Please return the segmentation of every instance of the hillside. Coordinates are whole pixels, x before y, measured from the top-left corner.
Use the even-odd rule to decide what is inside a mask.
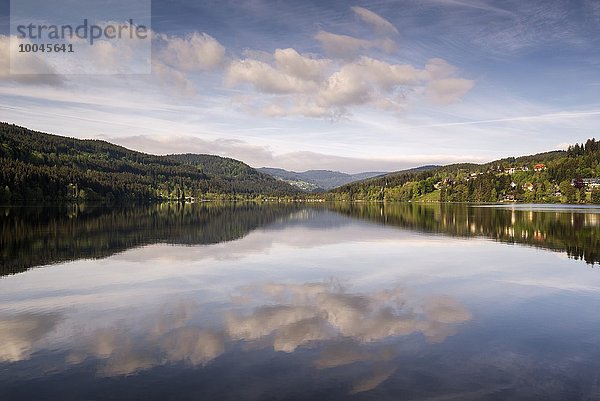
[[[464,163],[444,166],[424,171],[404,171],[349,184],[334,190],[326,197],[331,200],[421,201],[462,202],[486,202],[515,201],[547,203],[600,203],[600,142],[590,138],[586,143],[573,145],[566,151],[555,151],[526,156],[506,158],[483,164]]]
[[[97,200],[116,201],[200,198],[209,197],[248,198],[260,195],[284,196],[297,194],[298,190],[284,182],[262,173],[237,160],[208,155],[180,155],[158,156],[134,151],[101,140],[82,140],[33,131],[25,128],[0,122],[0,162],[2,166],[0,177],[0,202],[72,200]]]
[[[366,179],[385,174],[385,172],[366,172],[354,174],[343,173],[338,171],[322,170],[310,170],[303,172],[297,172],[276,168],[270,168],[265,167],[257,169],[259,171],[268,174],[276,178],[280,179],[305,191],[312,192],[319,192],[325,190],[329,190],[349,183]]]

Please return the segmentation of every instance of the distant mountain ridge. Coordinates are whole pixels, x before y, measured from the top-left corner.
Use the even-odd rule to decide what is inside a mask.
[[[318,191],[329,190],[349,183],[387,174],[386,172],[366,172],[354,174],[349,174],[337,171],[325,170],[309,170],[302,172],[289,171],[281,168],[274,168],[262,167],[257,170],[289,183],[306,191]]]
[[[350,174],[337,171],[325,170],[309,170],[302,172],[289,171],[281,168],[274,168],[262,167],[257,170],[289,183],[305,191],[312,192],[318,192],[331,190],[348,184],[373,178],[384,176],[393,173],[385,172],[366,172]],[[405,172],[417,172],[430,170],[439,167],[435,165],[426,165],[402,171]]]

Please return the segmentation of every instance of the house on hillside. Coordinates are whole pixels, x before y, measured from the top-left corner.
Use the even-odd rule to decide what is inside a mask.
[[[525,166],[526,167],[512,167],[504,169],[504,172],[511,175],[518,171],[529,171],[529,168]]]
[[[553,192],[553,196],[557,196],[558,197],[562,196],[562,194],[560,190],[560,188],[557,184],[556,186],[555,184]]]
[[[532,192],[534,191],[534,185],[532,183],[528,182],[528,183],[523,184],[522,188],[527,191]]]
[[[585,186],[589,189],[598,188],[600,188],[600,178],[583,178],[582,181]]]
[[[547,167],[543,163],[539,163],[534,165],[534,171],[539,172],[545,170],[546,170]]]

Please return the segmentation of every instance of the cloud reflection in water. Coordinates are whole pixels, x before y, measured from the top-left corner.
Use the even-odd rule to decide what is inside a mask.
[[[368,293],[351,292],[339,283],[333,281],[297,284],[263,283],[239,288],[215,319],[208,319],[205,314],[211,308],[192,299],[162,306],[157,311],[135,319],[120,319],[108,326],[98,328],[91,332],[69,333],[68,338],[78,338],[74,344],[64,344],[66,368],[88,362],[96,363],[97,376],[105,377],[129,375],[158,366],[180,363],[192,366],[205,365],[229,350],[234,351],[269,349],[292,354],[300,348],[314,349],[318,352],[311,365],[317,370],[338,368],[356,363],[367,363],[369,368],[355,382],[350,391],[356,393],[370,390],[388,379],[396,370],[395,360],[398,356],[393,345],[378,344],[386,339],[420,333],[430,342],[440,342],[456,331],[456,326],[471,319],[471,314],[454,299],[447,297],[416,299],[406,291],[398,288]],[[1,361],[12,362],[30,359],[37,346],[54,330],[62,317],[55,315],[22,314],[0,320],[0,327],[3,343],[0,347]]]

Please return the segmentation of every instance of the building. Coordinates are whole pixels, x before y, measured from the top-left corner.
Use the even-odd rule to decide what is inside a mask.
[[[529,168],[525,166],[521,167],[512,167],[504,169],[504,172],[508,174],[513,174],[518,171],[529,171]]]
[[[583,178],[582,181],[584,185],[588,188],[592,189],[593,188],[600,188],[600,178]]]
[[[534,191],[534,185],[532,183],[528,182],[529,183],[523,184],[522,188],[527,191],[532,192]]]
[[[541,171],[546,170],[547,167],[543,163],[539,163],[534,166],[534,171],[538,172]]]

